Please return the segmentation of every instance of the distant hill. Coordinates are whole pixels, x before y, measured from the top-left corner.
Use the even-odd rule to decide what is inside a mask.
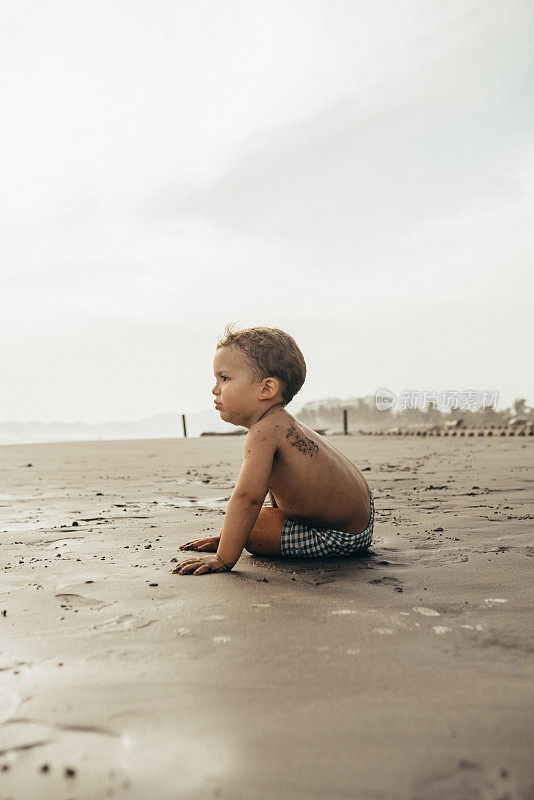
[[[495,410],[489,407],[478,411],[455,410],[445,413],[431,406],[425,410],[408,408],[402,411],[381,411],[376,408],[374,397],[342,399],[330,397],[309,402],[296,409],[294,403],[289,404],[288,409],[292,414],[313,429],[323,429],[333,432],[342,430],[343,420],[343,410],[348,409],[349,430],[384,428],[394,425],[427,424],[444,424],[447,420],[462,418],[467,426],[494,425],[503,424],[514,415],[522,415],[534,422],[534,408],[528,407],[524,398],[515,399],[512,409]],[[19,422],[15,421],[0,423],[0,444],[8,444],[71,441],[149,438],[182,438],[181,412],[157,415],[129,422],[113,421],[97,424],[78,421],[74,423],[30,421]],[[235,432],[235,426],[223,422],[214,408],[207,408],[186,415],[188,436],[195,437],[206,431]]]
[[[102,423],[88,423],[80,421],[69,423],[59,421],[55,422],[29,421],[15,421],[0,423],[0,444],[38,443],[45,442],[128,439],[143,438],[182,438],[182,422],[180,413],[167,413],[128,422],[114,421]],[[202,431],[223,431],[235,430],[234,426],[221,421],[215,409],[205,409],[185,416],[188,436],[199,436]]]

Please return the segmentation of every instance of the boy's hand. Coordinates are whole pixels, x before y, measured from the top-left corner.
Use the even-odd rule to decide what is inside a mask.
[[[216,552],[218,548],[220,537],[212,537],[201,539],[193,540],[182,545],[177,549],[184,550],[190,550],[207,551]]]
[[[228,568],[220,561],[216,558],[195,558],[193,559],[188,559],[183,561],[172,570],[172,574],[178,574],[182,575],[189,574],[199,575],[206,574],[211,572],[228,571]]]

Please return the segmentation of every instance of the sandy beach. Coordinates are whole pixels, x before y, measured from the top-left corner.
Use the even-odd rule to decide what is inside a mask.
[[[176,548],[193,537],[216,535],[240,466],[243,441],[240,437],[5,446],[0,448],[1,504],[0,667],[0,800],[127,798],[166,800],[185,798],[415,800],[528,800],[534,797],[533,601],[533,439],[396,439],[353,435],[332,440],[364,471],[377,503],[374,544],[366,557],[312,561],[261,558],[244,553],[232,572],[193,577],[172,575],[173,560],[192,557]]]

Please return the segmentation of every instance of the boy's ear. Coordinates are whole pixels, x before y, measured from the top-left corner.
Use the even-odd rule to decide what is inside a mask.
[[[280,390],[280,381],[276,378],[272,377],[268,377],[263,380],[260,396],[265,399],[271,399],[275,397]]]

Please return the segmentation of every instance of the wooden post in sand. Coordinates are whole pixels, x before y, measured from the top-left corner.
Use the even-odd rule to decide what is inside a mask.
[[[348,413],[347,409],[343,409],[343,429],[344,435],[348,435]]]
[[[187,438],[187,434],[186,421],[185,414],[182,414],[181,417],[182,419],[183,435],[184,438]]]

